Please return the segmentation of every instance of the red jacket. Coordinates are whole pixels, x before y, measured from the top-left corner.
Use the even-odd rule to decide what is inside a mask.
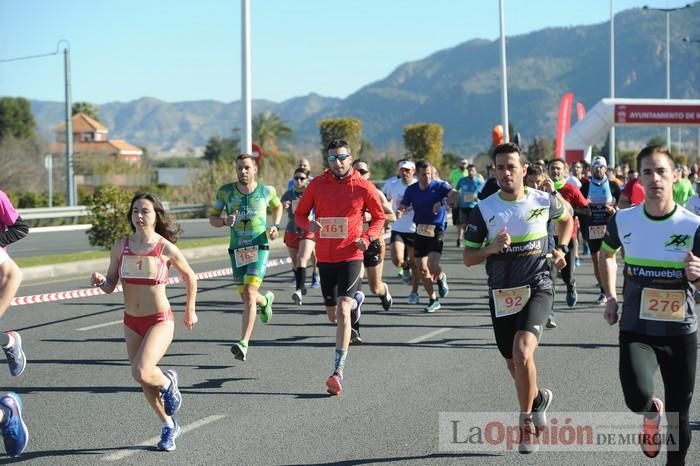
[[[324,224],[324,231],[316,233],[316,251],[318,262],[325,263],[335,263],[353,260],[362,260],[363,252],[356,247],[355,241],[361,237],[368,246],[370,239],[376,239],[381,235],[386,216],[376,187],[370,182],[364,179],[354,169],[344,179],[338,179],[329,169],[324,174],[312,180],[299,201],[295,214],[295,221],[298,226],[309,231],[309,215],[314,209],[316,220]],[[368,230],[363,233],[364,211],[370,212],[372,218]]]

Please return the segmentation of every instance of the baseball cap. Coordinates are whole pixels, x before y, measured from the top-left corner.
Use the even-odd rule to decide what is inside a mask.
[[[412,161],[408,160],[402,161],[398,168],[401,169],[415,169],[415,165]]]
[[[592,159],[592,163],[591,164],[593,167],[598,166],[606,167],[607,169],[607,162],[605,158],[601,156],[597,156]]]

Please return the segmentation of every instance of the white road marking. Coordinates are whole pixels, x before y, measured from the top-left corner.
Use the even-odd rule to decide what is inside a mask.
[[[118,461],[144,450],[149,447],[154,447],[160,439],[159,435],[140,443],[118,451],[103,458],[103,461]],[[213,415],[194,422],[186,426],[181,426],[181,435],[226,417],[225,415]]]
[[[76,331],[85,331],[100,328],[109,326],[119,324],[123,322],[123,320],[116,320],[118,321],[114,321],[106,323],[89,326],[76,329]]]
[[[433,337],[441,334],[453,329],[454,328],[443,328],[428,333],[408,341],[407,343],[412,344],[420,343]]]

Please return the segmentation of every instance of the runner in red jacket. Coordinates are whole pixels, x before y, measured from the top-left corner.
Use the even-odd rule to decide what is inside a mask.
[[[326,382],[328,392],[336,396],[342,391],[343,371],[351,334],[351,323],[359,320],[364,295],[359,291],[362,278],[363,253],[372,241],[381,235],[385,219],[383,208],[376,188],[352,169],[352,155],[348,143],[343,140],[332,140],[327,147],[329,168],[323,175],[313,179],[299,201],[295,215],[297,226],[316,233],[316,250],[324,302],[329,320],[337,323],[335,364],[333,373]],[[371,220],[368,230],[363,233],[364,211],[370,212]],[[315,212],[315,220],[308,220],[312,208]]]

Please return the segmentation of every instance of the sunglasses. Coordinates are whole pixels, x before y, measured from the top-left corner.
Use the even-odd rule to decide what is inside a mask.
[[[356,168],[356,169],[361,175],[365,175],[365,174],[369,173],[369,170],[365,169]]]
[[[293,180],[302,181],[308,179],[305,177],[298,176],[293,178],[295,179]]]
[[[330,162],[334,162],[337,160],[342,162],[349,158],[351,154],[340,154],[336,155],[329,155],[327,159],[329,163]]]

